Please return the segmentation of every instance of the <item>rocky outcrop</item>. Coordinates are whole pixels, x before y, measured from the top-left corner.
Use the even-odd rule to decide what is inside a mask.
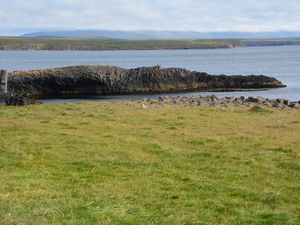
[[[36,104],[42,104],[42,102],[38,100],[30,99],[27,98],[23,96],[17,96],[6,94],[0,94],[0,107],[1,105],[8,106],[22,106]]]
[[[216,76],[201,72],[191,71],[185,69],[175,68],[161,68],[160,66],[129,69],[111,66],[76,66],[70,67],[41,70],[23,71],[17,71],[9,74],[8,88],[10,92],[32,98],[71,97],[89,95],[133,94],[144,93],[157,93],[180,92],[210,90],[224,90],[274,88],[285,87],[282,83],[276,79],[271,77],[260,75],[254,75],[244,76],[238,75],[232,76],[220,75]]]

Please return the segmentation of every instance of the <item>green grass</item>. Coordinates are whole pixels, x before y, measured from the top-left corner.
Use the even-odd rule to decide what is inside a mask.
[[[89,103],[16,107],[0,107],[0,224],[169,224],[300,224],[300,138],[300,115],[298,110],[252,111],[247,108],[222,109],[170,106],[145,109],[133,102]]]
[[[184,49],[199,48],[203,49],[210,48],[227,48],[235,46],[241,44],[236,40],[198,40],[194,39],[176,40],[128,40],[116,39],[94,38],[24,38],[2,37],[0,40],[0,50],[28,50],[32,49],[39,50],[132,50],[139,49],[137,50],[148,49]]]
[[[50,38],[31,38],[9,37],[0,37],[0,50],[144,50],[167,49],[204,49],[225,48],[229,48],[241,46],[261,46],[284,45],[300,45],[300,38],[280,39],[252,39],[248,40],[228,39],[198,39],[166,40],[162,39],[150,40],[136,40],[116,39],[84,37],[80,38],[60,38],[54,37]]]

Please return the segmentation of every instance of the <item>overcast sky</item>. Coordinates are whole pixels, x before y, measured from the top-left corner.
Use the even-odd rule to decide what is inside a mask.
[[[300,0],[0,0],[0,35],[12,35],[21,34],[25,32],[51,30],[96,29],[123,30],[163,30],[206,31],[261,31],[259,32],[285,30],[296,31],[300,31]]]

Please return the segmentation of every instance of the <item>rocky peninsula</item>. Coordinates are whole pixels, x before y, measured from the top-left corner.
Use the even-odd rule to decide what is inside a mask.
[[[246,76],[238,75],[213,75],[203,72],[191,71],[180,68],[163,68],[160,66],[127,69],[114,66],[73,66],[69,67],[40,70],[22,71],[17,71],[9,73],[8,80],[8,91],[17,95],[35,99],[58,97],[77,97],[93,95],[135,94],[167,93],[212,90],[222,91],[252,89],[280,88],[285,86],[282,82],[272,77],[261,75],[250,75]]]

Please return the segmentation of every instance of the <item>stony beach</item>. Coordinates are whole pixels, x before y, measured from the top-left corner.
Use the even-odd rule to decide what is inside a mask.
[[[265,108],[288,109],[300,109],[300,100],[296,102],[297,101],[292,101],[285,99],[270,99],[262,97],[249,97],[247,98],[242,96],[240,97],[227,97],[219,98],[214,95],[209,96],[193,96],[189,97],[175,96],[170,96],[158,97],[157,99],[153,99],[147,98],[142,100],[138,100],[138,103],[142,105],[143,108],[158,106],[171,105],[199,106],[214,107],[224,108],[228,107],[239,106],[258,107]]]

